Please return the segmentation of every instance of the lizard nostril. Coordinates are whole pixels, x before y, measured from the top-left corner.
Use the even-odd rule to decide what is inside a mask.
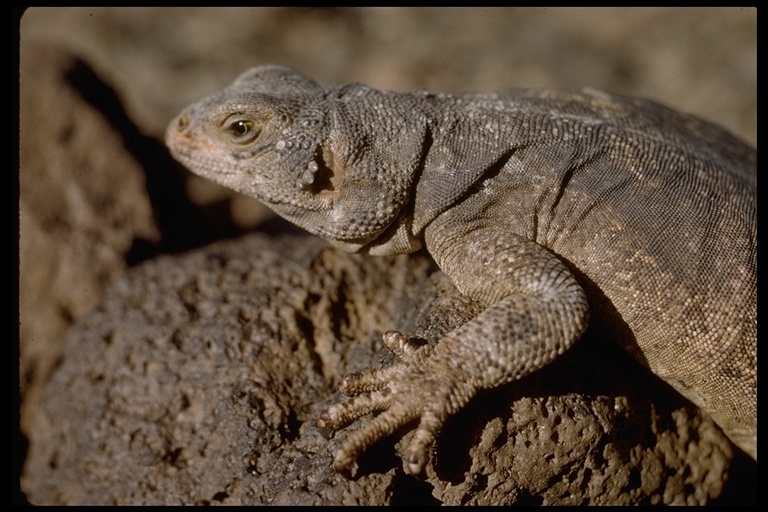
[[[177,122],[177,129],[178,131],[182,131],[186,129],[189,124],[188,116],[186,115],[182,115],[178,117]]]

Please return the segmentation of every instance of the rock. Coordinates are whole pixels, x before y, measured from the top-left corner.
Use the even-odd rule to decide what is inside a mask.
[[[70,80],[86,66],[75,58],[48,45],[31,45],[22,48],[20,64],[20,132],[19,217],[20,227],[19,252],[20,266],[19,281],[20,347],[21,351],[20,384],[22,392],[31,394],[46,377],[60,354],[59,346],[68,326],[97,301],[104,287],[125,270],[130,252],[140,245],[158,242],[159,233],[147,194],[142,165],[125,147],[122,134],[114,128],[106,113],[86,100]]]
[[[76,323],[65,340],[65,356],[40,397],[40,412],[29,426],[31,448],[23,485],[29,499],[36,504],[240,504],[249,505],[370,504],[703,504],[721,494],[731,466],[732,446],[714,424],[618,349],[590,335],[556,364],[514,385],[482,393],[445,426],[425,480],[405,475],[398,453],[401,431],[362,456],[354,479],[336,473],[329,467],[337,439],[346,435],[343,429],[329,440],[313,421],[334,398],[334,384],[346,373],[375,363],[383,352],[379,334],[396,326],[412,328],[422,292],[443,284],[426,257],[374,258],[340,252],[311,237],[254,235],[217,243],[184,255],[159,257],[127,272],[107,290],[98,306]],[[430,323],[420,333],[429,337]]]

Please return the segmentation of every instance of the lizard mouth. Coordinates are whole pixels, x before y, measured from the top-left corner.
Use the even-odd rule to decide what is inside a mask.
[[[219,156],[220,150],[212,143],[208,137],[196,131],[190,122],[188,114],[184,113],[177,117],[175,121],[170,123],[165,133],[165,141],[173,157],[181,162],[196,174],[209,178],[214,178],[212,168],[216,174],[235,174],[236,170],[222,165],[223,160]]]

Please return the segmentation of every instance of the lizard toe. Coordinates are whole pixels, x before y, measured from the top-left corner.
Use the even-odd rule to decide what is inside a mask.
[[[437,437],[446,419],[445,415],[435,414],[440,411],[427,410],[422,414],[419,426],[415,432],[404,457],[405,468],[408,473],[415,476],[422,473],[430,457],[431,452]]]
[[[388,409],[392,402],[392,397],[390,392],[386,389],[351,397],[351,398],[331,406],[319,416],[316,422],[317,426],[323,428],[330,428],[334,430],[338,429],[369,413],[376,412]]]
[[[337,451],[334,460],[334,468],[338,471],[350,471],[357,457],[379,440],[391,434],[402,426],[418,417],[419,411],[417,407],[409,406],[395,402],[390,408],[373,418],[348,436]]]
[[[382,340],[389,350],[393,352],[401,361],[406,362],[413,360],[416,353],[423,352],[426,346],[424,342],[420,340],[410,338],[399,331],[391,330],[382,334]]]

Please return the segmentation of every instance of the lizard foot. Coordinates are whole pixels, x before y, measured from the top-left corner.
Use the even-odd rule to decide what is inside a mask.
[[[338,471],[350,471],[357,457],[376,442],[407,423],[419,418],[419,425],[404,456],[405,470],[411,474],[420,474],[428,462],[431,448],[445,420],[465,404],[474,393],[474,388],[463,378],[453,375],[457,369],[436,357],[434,346],[422,345],[397,331],[387,331],[382,337],[385,344],[397,356],[398,361],[391,366],[378,370],[371,369],[351,374],[344,378],[339,385],[339,390],[352,397],[347,400],[332,406],[318,418],[317,425],[335,430],[369,413],[380,413],[364,425],[350,434],[338,450],[334,459],[334,468]]]

